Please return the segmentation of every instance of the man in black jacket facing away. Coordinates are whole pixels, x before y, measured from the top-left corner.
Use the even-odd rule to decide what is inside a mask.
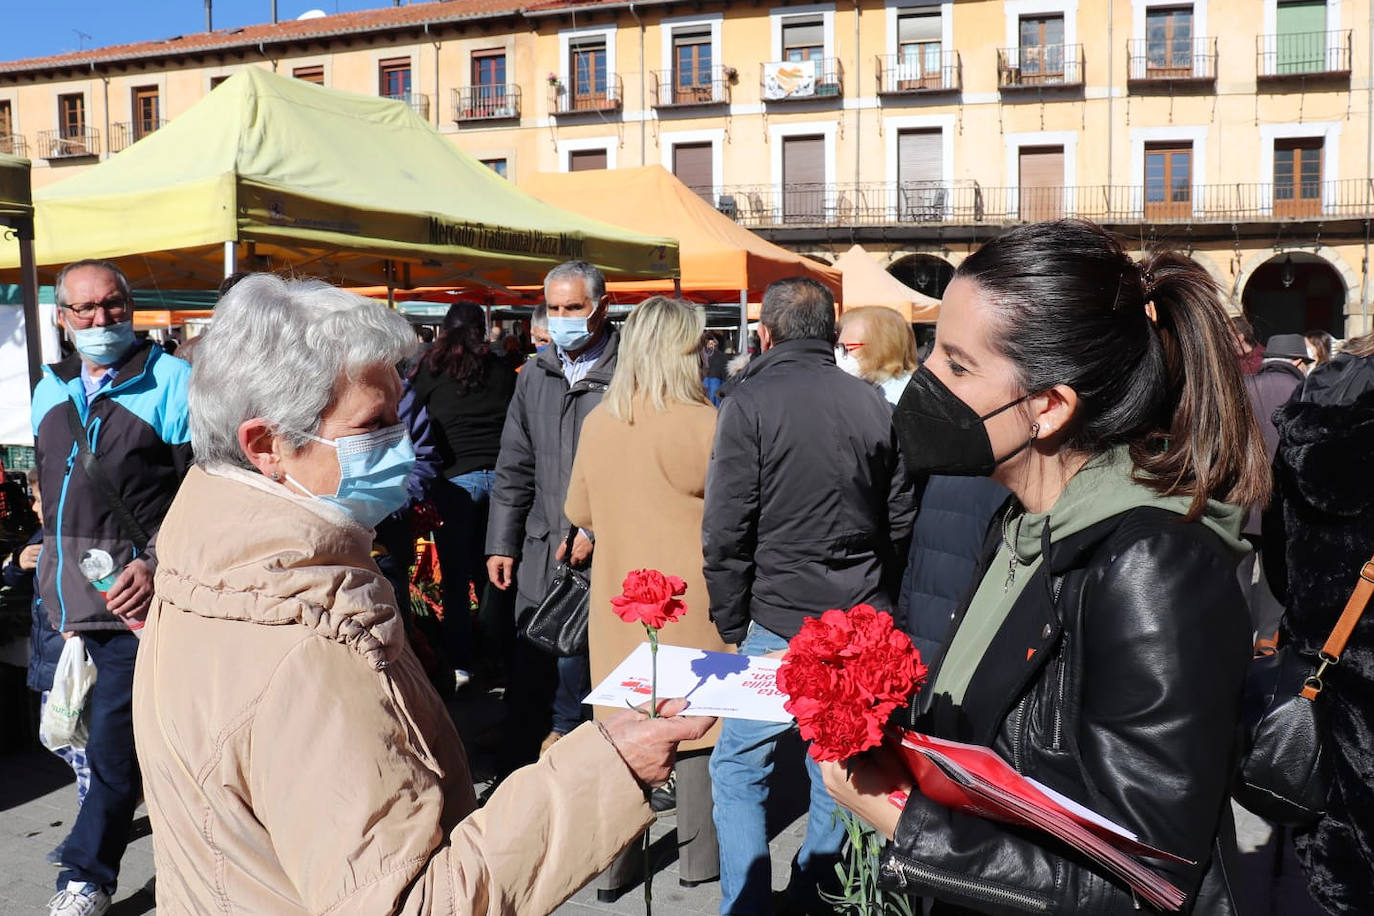
[[[806,618],[865,602],[890,611],[913,517],[913,496],[900,462],[887,404],[876,388],[839,370],[834,359],[835,324],[833,295],[813,279],[791,278],[772,283],[763,296],[760,335],[763,354],[752,362],[721,409],[706,487],[703,538],[705,569],[712,618],[725,641],[751,656],[781,651]],[[786,725],[727,718],[711,760],[716,825],[720,843],[723,914],[771,913],[769,856],[764,814],[775,746]],[[814,762],[807,757],[812,802],[806,837],[794,866],[789,896],[795,910],[818,909],[816,885],[832,877],[844,833]]]

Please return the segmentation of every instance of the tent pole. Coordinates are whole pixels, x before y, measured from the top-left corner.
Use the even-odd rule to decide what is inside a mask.
[[[739,342],[738,353],[742,354],[747,352],[748,338],[748,290],[740,290],[740,297],[739,328]]]
[[[682,286],[680,277],[674,277],[674,298],[682,298]]]
[[[224,266],[224,277],[227,278],[237,271],[237,259],[236,242],[227,240],[224,244],[224,252],[223,256]]]
[[[389,259],[384,262],[384,274],[386,278],[387,288],[387,308],[395,310],[396,306],[395,291],[396,290],[395,265],[393,261]]]
[[[29,375],[31,390],[36,387],[41,378],[42,354],[39,329],[38,292],[33,228],[31,222],[19,230],[19,242],[22,292]]]

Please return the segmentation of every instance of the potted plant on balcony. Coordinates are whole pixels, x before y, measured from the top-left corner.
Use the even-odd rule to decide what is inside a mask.
[[[729,66],[723,67],[723,74],[726,80],[731,84],[737,84],[738,80],[738,71],[735,67]]]
[[[559,75],[553,72],[549,72],[546,78],[549,85],[555,93],[560,94],[565,90]]]

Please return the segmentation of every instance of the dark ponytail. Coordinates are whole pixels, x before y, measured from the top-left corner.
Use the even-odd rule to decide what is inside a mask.
[[[1097,455],[1119,445],[1127,445],[1141,481],[1162,494],[1191,496],[1189,519],[1200,516],[1209,497],[1244,506],[1267,502],[1270,483],[1269,465],[1232,348],[1232,337],[1216,284],[1200,266],[1178,252],[1155,251],[1138,265],[1109,233],[1086,221],[1066,220],[1019,227],[989,242],[962,263],[956,274],[976,284],[992,302],[997,318],[991,344],[1017,366],[1023,391],[1034,393],[1062,384],[1074,389],[1080,406],[1065,443],[1071,450]]]
[[[490,345],[486,339],[486,324],[483,309],[474,303],[459,302],[452,305],[446,313],[437,341],[425,356],[423,365],[435,375],[446,375],[455,381],[460,392],[466,392],[480,386],[485,380],[484,362],[490,351]]]

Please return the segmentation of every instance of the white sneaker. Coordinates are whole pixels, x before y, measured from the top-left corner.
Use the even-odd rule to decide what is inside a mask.
[[[111,896],[99,887],[83,882],[69,881],[65,890],[58,892],[48,903],[50,916],[103,916],[111,907]]]

